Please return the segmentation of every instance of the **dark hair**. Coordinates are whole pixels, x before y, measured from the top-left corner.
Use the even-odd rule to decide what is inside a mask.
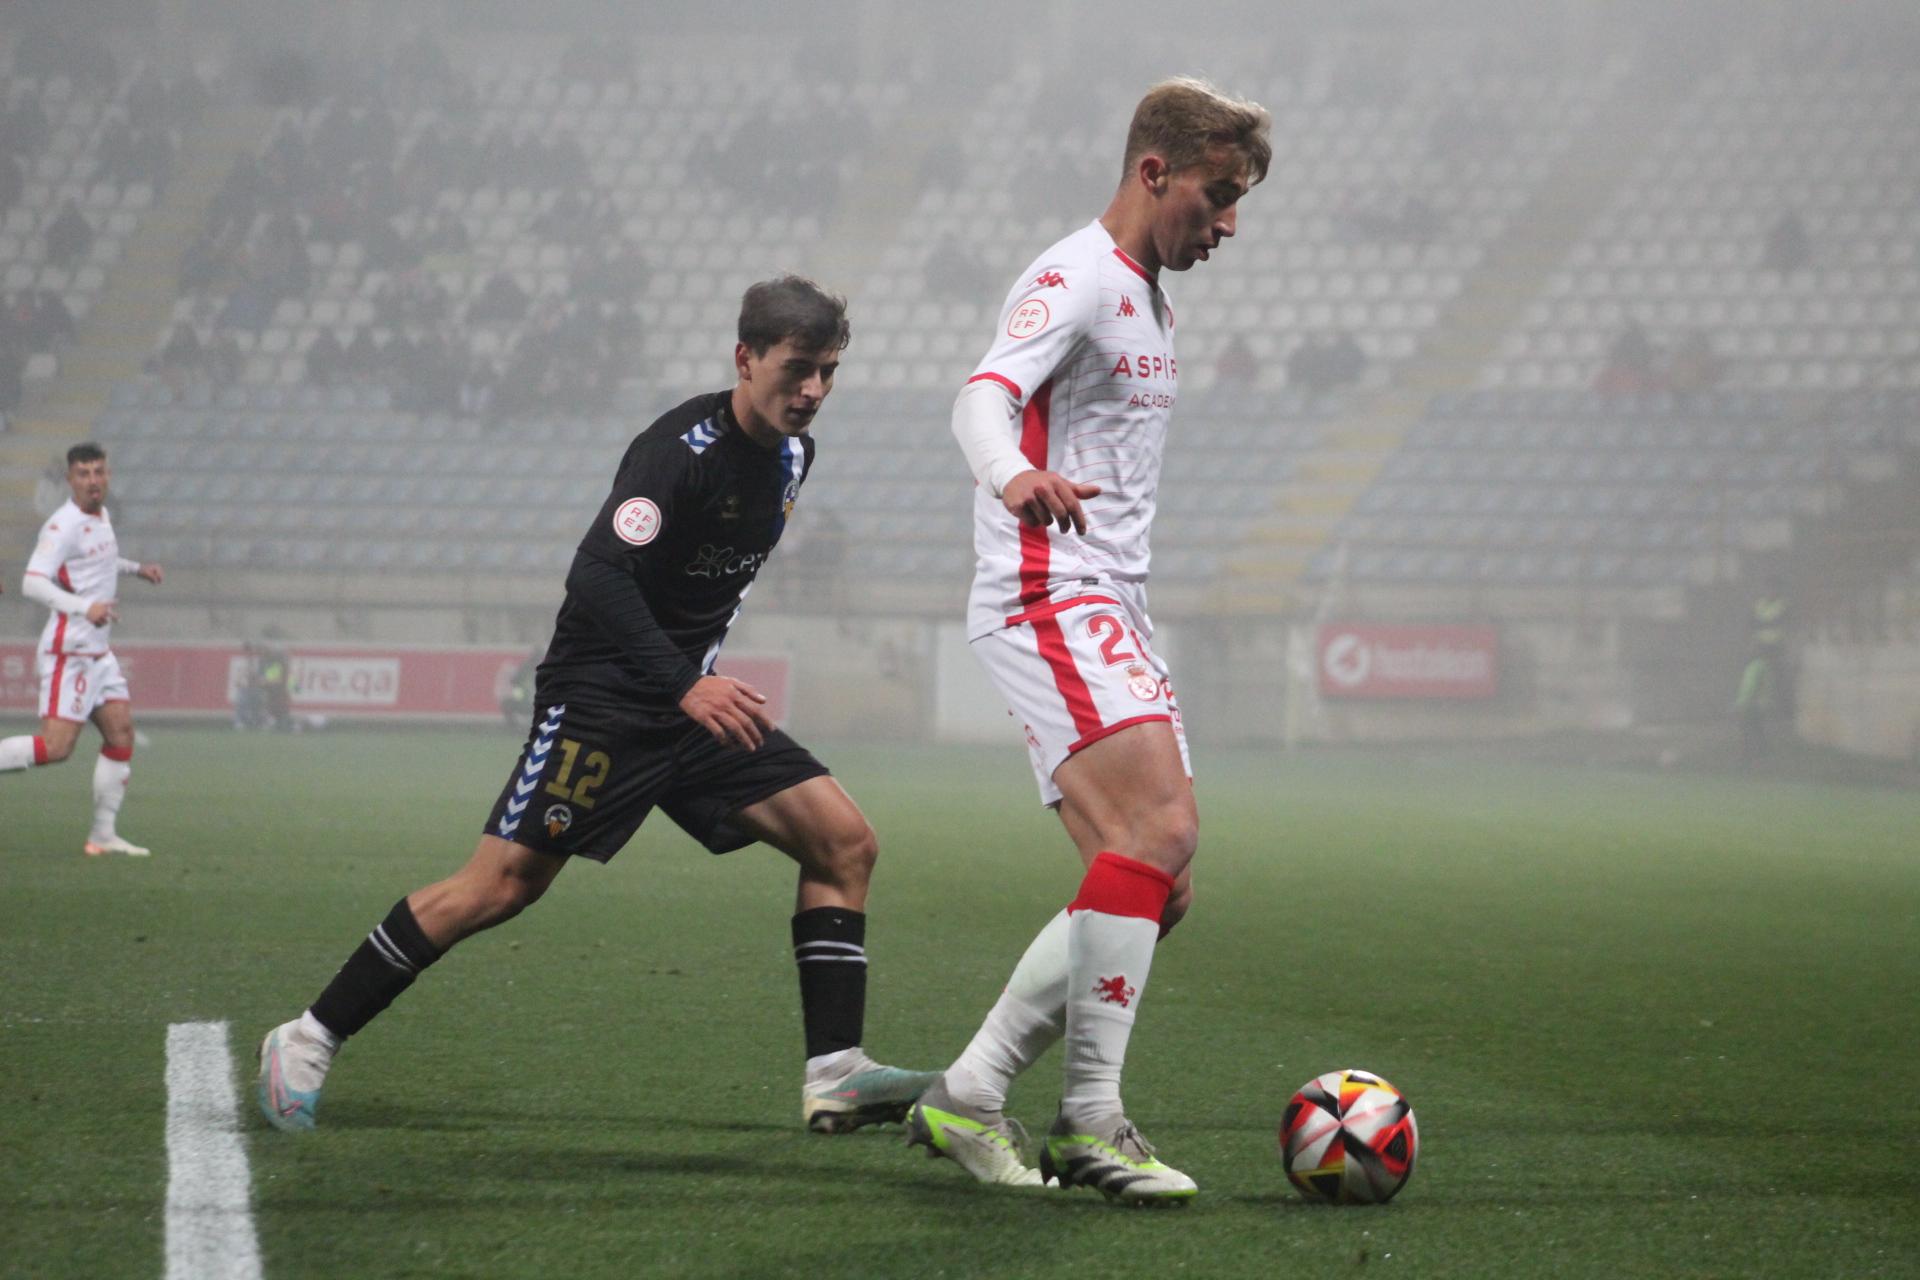
[[[738,340],[758,356],[788,338],[808,351],[839,351],[850,343],[850,325],[846,315],[847,299],[827,292],[812,279],[791,274],[751,285],[743,296],[738,325]]]
[[[73,446],[67,451],[66,460],[69,468],[79,464],[106,460],[106,451],[102,446],[93,442],[85,442]]]

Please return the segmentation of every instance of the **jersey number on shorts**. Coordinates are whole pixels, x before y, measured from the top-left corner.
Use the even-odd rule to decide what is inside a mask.
[[[1117,648],[1126,630],[1120,620],[1112,615],[1097,615],[1089,619],[1087,626],[1089,636],[1098,638],[1105,632],[1105,638],[1100,641],[1100,655],[1106,666],[1114,666],[1139,660],[1136,654]],[[1135,634],[1134,645],[1144,648]]]
[[[606,781],[610,768],[610,758],[605,752],[597,750],[589,752],[584,759],[585,768],[576,784],[569,785],[582,744],[576,740],[563,738],[560,742],[562,761],[556,778],[544,787],[547,792],[563,800],[568,800],[584,809],[591,809],[595,803],[590,794]]]

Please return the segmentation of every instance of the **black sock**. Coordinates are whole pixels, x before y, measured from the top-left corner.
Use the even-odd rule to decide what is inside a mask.
[[[809,1059],[859,1046],[862,1042],[867,969],[864,941],[865,915],[845,908],[824,907],[800,912],[793,917],[791,931],[800,982],[807,1055]]]
[[[352,954],[310,1008],[316,1019],[342,1040],[358,1032],[412,984],[418,975],[441,955],[424,934],[403,897]]]

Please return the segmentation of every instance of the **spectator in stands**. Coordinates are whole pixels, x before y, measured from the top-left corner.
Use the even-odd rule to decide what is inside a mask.
[[[18,159],[11,154],[0,154],[0,213],[4,213],[14,205],[24,192],[25,184],[24,174]]]
[[[1811,264],[1812,248],[1809,232],[1803,219],[1797,211],[1789,210],[1780,215],[1766,233],[1762,257],[1762,266],[1774,272],[1785,274],[1801,270]]]
[[[526,293],[509,273],[495,272],[468,306],[466,319],[469,324],[515,324],[526,314],[528,301]]]
[[[239,381],[246,364],[237,341],[231,332],[222,332],[215,335],[203,348],[202,367],[209,381],[216,386],[225,386]]]
[[[1255,381],[1259,372],[1259,360],[1243,332],[1236,332],[1222,350],[1216,365],[1216,381],[1223,386],[1248,386]]]
[[[1641,325],[1631,321],[1614,340],[1605,363],[1595,382],[1595,391],[1609,395],[1639,394],[1660,389],[1658,350]]]
[[[192,326],[184,322],[176,322],[172,328],[165,344],[148,364],[148,371],[155,374],[176,391],[204,373],[202,345]]]
[[[250,229],[263,198],[266,182],[259,165],[252,156],[243,154],[234,163],[209,207],[204,235],[216,241],[231,229],[237,227],[243,236]]]
[[[380,381],[384,366],[380,345],[369,326],[358,330],[347,345],[342,367],[343,374],[348,381],[364,386],[374,386]]]
[[[325,387],[334,385],[345,378],[346,351],[330,328],[322,328],[305,352],[305,379],[308,385]]]
[[[179,284],[184,293],[199,293],[213,287],[220,279],[225,260],[217,236],[207,231],[202,231],[183,253],[179,273]]]
[[[5,426],[18,408],[24,395],[24,369],[26,356],[11,339],[0,338],[0,427]]]
[[[57,352],[73,342],[78,334],[74,318],[63,297],[53,290],[43,288],[32,294],[26,330],[29,350],[39,352]]]
[[[80,258],[89,252],[95,239],[95,230],[72,198],[64,202],[45,232],[46,261],[55,266],[69,268]]]
[[[32,158],[46,145],[51,136],[51,125],[36,96],[22,94],[0,120],[0,154],[12,155],[24,161]]]
[[[458,410],[462,415],[478,418],[487,418],[491,416],[499,380],[498,374],[490,362],[475,355],[470,361],[457,390]]]
[[[1677,347],[1669,362],[1666,382],[1669,389],[1677,393],[1695,393],[1707,391],[1718,385],[1724,374],[1724,366],[1707,334],[1695,331]]]
[[[131,181],[135,150],[133,130],[130,121],[122,115],[117,117],[102,133],[95,154],[97,176],[104,181],[121,184]]]

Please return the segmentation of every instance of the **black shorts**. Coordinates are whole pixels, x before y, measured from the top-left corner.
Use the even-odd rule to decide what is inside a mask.
[[[692,720],[668,729],[643,725],[617,708],[571,703],[536,710],[534,723],[518,763],[489,815],[484,832],[545,852],[607,861],[629,841],[652,809],[657,807],[715,855],[743,847],[757,839],[730,822],[739,810],[812,778],[827,775],[829,770],[783,731],[769,731],[757,751],[721,744]]]

